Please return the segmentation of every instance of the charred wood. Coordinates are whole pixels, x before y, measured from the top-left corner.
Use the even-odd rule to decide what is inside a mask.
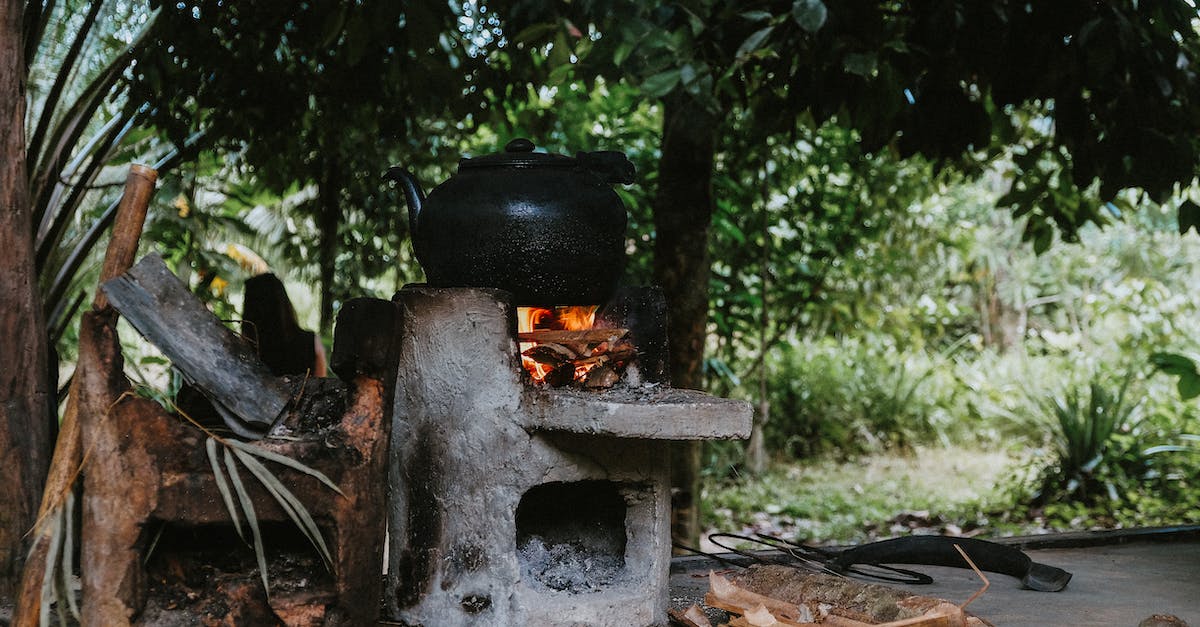
[[[111,303],[144,337],[157,346],[190,383],[201,389],[210,399],[229,427],[243,438],[260,438],[283,412],[290,397],[285,383],[274,376],[248,343],[222,324],[167,267],[158,254],[149,254],[125,274],[104,283],[102,288]]]
[[[391,379],[388,375],[395,363],[395,339],[398,335],[399,318],[396,303],[386,300],[370,298],[355,298],[346,302],[339,311],[334,331],[334,347],[331,360],[331,367],[334,373],[347,382],[359,374],[384,380]]]

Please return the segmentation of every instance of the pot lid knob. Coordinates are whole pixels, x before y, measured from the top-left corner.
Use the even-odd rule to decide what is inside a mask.
[[[525,138],[518,138],[512,140],[505,145],[505,152],[527,153],[533,151],[535,147],[534,143],[530,140]]]

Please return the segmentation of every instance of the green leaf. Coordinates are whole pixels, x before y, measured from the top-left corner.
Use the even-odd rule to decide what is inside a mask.
[[[827,18],[827,8],[821,0],[797,0],[793,3],[792,12],[792,17],[801,28],[810,33],[814,33],[823,26]]]
[[[1158,370],[1166,374],[1175,376],[1192,375],[1197,375],[1197,368],[1193,360],[1181,354],[1164,352],[1156,352],[1150,355],[1150,363]]]
[[[680,69],[671,69],[651,76],[642,81],[641,88],[647,95],[655,97],[661,97],[671,92],[680,81]]]
[[[1035,253],[1039,255],[1048,250],[1053,240],[1053,231],[1047,225],[1046,227],[1037,229],[1033,237],[1033,248]]]
[[[774,26],[769,26],[753,33],[748,37],[744,41],[738,49],[735,56],[739,59],[743,59],[759,48],[773,30]]]
[[[515,43],[535,43],[540,42],[543,38],[559,29],[559,25],[553,22],[532,25],[520,31],[512,40]]]
[[[553,45],[548,56],[547,61],[550,67],[554,68],[570,64],[571,52],[570,44],[566,37],[565,33],[559,32],[555,38]]]
[[[680,68],[680,79],[682,84],[686,86],[690,84],[695,80],[697,73],[695,68],[690,63]]]
[[[1183,399],[1188,400],[1195,398],[1200,395],[1200,376],[1193,374],[1181,376],[1177,384],[1177,389],[1180,395]]]
[[[1174,353],[1156,352],[1151,355],[1150,360],[1156,369],[1166,374],[1179,377],[1177,384],[1177,389],[1182,399],[1189,400],[1200,396],[1200,374],[1194,361],[1186,356]]]
[[[1186,234],[1189,230],[1194,229],[1200,234],[1200,206],[1190,200],[1184,200],[1181,204],[1178,210],[1178,226],[1180,234]]]
[[[613,56],[613,62],[615,66],[621,66],[635,47],[634,42],[624,41],[615,49]]]
[[[870,78],[876,73],[878,64],[876,55],[871,53],[852,53],[845,56],[843,63],[843,67],[847,72],[861,76],[865,78]]]
[[[752,22],[755,22],[772,19],[772,15],[769,11],[749,11],[738,14],[742,17]]]
[[[705,24],[702,18],[701,18],[695,13],[689,10],[685,7],[681,7],[686,15],[693,35],[694,36],[698,35],[703,32],[705,28]]]

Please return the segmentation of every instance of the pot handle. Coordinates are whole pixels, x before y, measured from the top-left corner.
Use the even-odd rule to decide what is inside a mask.
[[[595,151],[593,152],[580,152],[576,154],[576,158],[582,167],[595,173],[608,183],[630,185],[635,181],[636,168],[623,152],[615,151]]]
[[[418,216],[422,209],[425,199],[425,195],[416,180],[415,176],[400,166],[391,166],[384,175],[385,179],[397,182],[401,187],[404,193],[408,207],[410,236],[416,242],[416,236]]]

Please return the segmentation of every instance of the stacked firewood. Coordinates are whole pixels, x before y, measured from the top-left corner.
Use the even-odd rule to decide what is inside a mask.
[[[553,387],[561,387],[571,385],[587,389],[609,389],[617,383],[628,366],[636,358],[637,350],[628,337],[629,329],[615,328],[595,328],[586,330],[539,330],[518,333],[519,342],[535,344],[521,353],[524,357],[535,362],[542,381]]]

